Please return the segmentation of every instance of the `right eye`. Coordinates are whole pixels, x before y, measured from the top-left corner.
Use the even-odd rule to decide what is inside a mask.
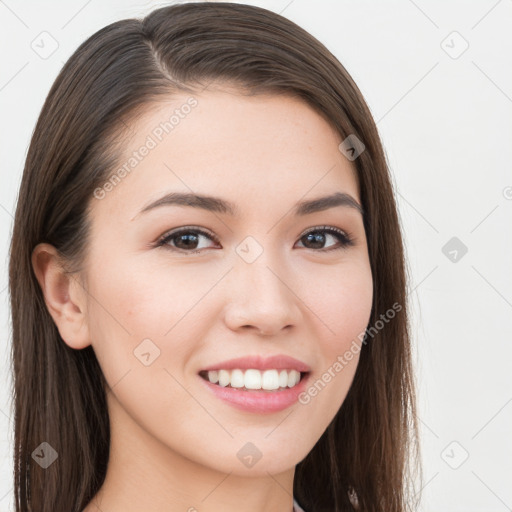
[[[202,252],[200,251],[206,247],[198,247],[199,241],[202,237],[218,243],[218,239],[212,234],[196,227],[183,227],[164,234],[156,243],[156,247],[163,247],[175,251],[191,254]]]

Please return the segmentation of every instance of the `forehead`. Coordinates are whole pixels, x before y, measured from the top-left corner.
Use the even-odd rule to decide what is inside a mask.
[[[104,202],[117,209],[125,207],[139,206],[169,190],[203,193],[215,192],[243,205],[258,199],[267,203],[285,201],[286,197],[294,198],[294,202],[304,196],[313,196],[337,190],[346,192],[359,199],[359,185],[354,165],[343,156],[337,147],[343,139],[332,126],[310,106],[296,97],[280,95],[245,95],[236,90],[218,89],[196,93],[173,95],[149,106],[130,122],[118,164],[110,176],[122,175],[110,189]]]

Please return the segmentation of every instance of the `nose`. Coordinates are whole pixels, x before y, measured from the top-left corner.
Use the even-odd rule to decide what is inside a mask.
[[[293,278],[290,273],[279,269],[273,261],[261,255],[256,261],[249,263],[242,260],[237,261],[230,277],[229,290],[230,301],[225,312],[225,324],[234,331],[253,330],[259,334],[267,336],[276,335],[285,330],[297,325],[301,317],[300,299],[293,290]]]

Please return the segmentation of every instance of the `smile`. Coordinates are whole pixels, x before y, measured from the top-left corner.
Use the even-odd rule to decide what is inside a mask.
[[[203,379],[207,380],[211,383],[224,387],[236,388],[245,391],[257,390],[278,391],[294,387],[299,383],[305,372],[301,373],[294,369],[281,369],[283,370],[271,369],[261,371],[257,369],[246,369],[248,370],[237,369],[229,370],[223,369],[211,371],[203,371],[199,374]]]
[[[310,372],[300,373],[296,370],[281,370],[273,369],[261,371],[254,369],[243,370],[234,368],[233,370],[217,370],[203,371],[199,373],[199,380],[212,395],[233,408],[246,412],[258,414],[269,414],[281,411],[297,403],[300,395],[304,392],[311,377]],[[285,383],[286,376],[286,387],[280,385]],[[266,390],[263,386],[270,388]]]

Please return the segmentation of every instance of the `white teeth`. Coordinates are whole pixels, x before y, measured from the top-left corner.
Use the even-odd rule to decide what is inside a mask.
[[[240,370],[236,369],[231,372],[231,377],[230,381],[231,387],[237,388],[241,388],[244,387],[244,373]]]
[[[250,369],[245,371],[244,378],[244,384],[247,389],[261,389],[262,378],[260,370]]]
[[[287,386],[289,387],[293,387],[298,381],[295,379],[297,378],[295,374],[291,372],[288,375],[288,381]],[[299,375],[299,380],[300,378],[300,373]]]
[[[219,380],[219,385],[224,387],[228,385],[230,382],[230,372],[226,370],[221,370],[218,372]]]
[[[282,370],[279,375],[279,386],[282,387],[287,387],[288,385],[288,373],[285,371],[287,370]]]
[[[219,380],[219,376],[217,371],[208,371],[208,378],[211,383],[217,383]]]
[[[234,388],[245,388],[249,390],[256,390],[260,389],[269,390],[276,390],[280,388],[293,387],[300,381],[300,372],[293,370],[274,370],[276,369],[262,371],[255,369],[249,369],[244,371],[240,369],[228,370],[208,371],[208,380],[212,383],[225,387],[229,385]]]
[[[293,370],[289,373],[288,377],[288,381],[287,385],[288,387],[292,387],[299,383],[300,379],[301,379],[300,374],[301,373],[295,370]]]
[[[269,390],[274,390],[279,388],[279,376],[277,370],[267,370],[263,373],[262,382],[262,389]]]

